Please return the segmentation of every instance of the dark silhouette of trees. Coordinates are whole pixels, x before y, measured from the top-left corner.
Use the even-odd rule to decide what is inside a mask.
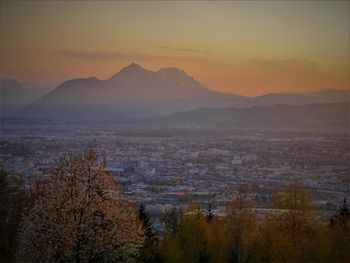
[[[328,231],[329,248],[330,246],[329,253],[329,262],[350,262],[350,210],[348,205],[346,199],[344,199],[343,204],[337,210],[334,216],[331,217]]]
[[[180,208],[173,208],[164,215],[165,228],[166,234],[175,235],[178,231],[181,223],[182,215],[183,214]]]
[[[16,251],[18,247],[19,237],[19,227],[27,200],[28,197],[24,189],[24,184],[20,177],[11,176],[6,172],[2,169],[0,169],[0,262],[16,262]]]
[[[330,227],[333,228],[340,227],[344,230],[346,231],[347,230],[350,228],[350,210],[347,204],[347,202],[345,198],[344,198],[342,206],[339,207],[335,215],[331,217],[330,222]]]
[[[208,207],[206,210],[206,217],[207,221],[211,221],[212,220],[214,216],[214,212],[212,208],[212,204],[210,203],[209,202]]]
[[[145,210],[145,206],[144,205],[140,205],[139,210],[139,220],[141,221],[142,225],[142,229],[145,237],[143,245],[140,251],[140,262],[151,263],[159,262],[160,260],[160,256],[158,250],[158,240],[153,231],[152,224],[150,217]]]
[[[166,236],[167,240],[164,242],[162,252],[162,257],[165,262],[204,262],[202,263],[209,262],[207,246],[206,231],[205,227],[206,221],[205,216],[201,213],[200,208],[198,204],[192,203],[189,208],[187,212],[181,215],[181,219],[178,226],[176,231],[171,232]],[[174,210],[170,211],[171,218],[174,218]]]

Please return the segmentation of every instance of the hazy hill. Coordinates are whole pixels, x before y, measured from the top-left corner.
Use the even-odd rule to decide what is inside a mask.
[[[35,91],[27,89],[19,82],[13,79],[4,79],[0,81],[0,98],[1,116],[4,117],[10,116],[16,114],[24,107],[31,103],[38,98],[42,94]]]
[[[170,116],[157,119],[156,123],[168,126],[185,127],[213,127],[256,128],[262,128],[301,129],[349,129],[349,122],[350,118],[349,113],[349,101],[342,103],[320,104],[312,104],[300,106],[281,104],[270,106],[243,108],[203,108],[185,112],[176,113]]]
[[[294,105],[301,105],[315,103],[330,103],[343,102],[350,101],[350,90],[323,90],[325,91],[320,91],[301,94],[302,93],[283,93],[267,94],[260,96],[252,98],[252,105],[257,106],[264,106],[278,104],[280,103]]]

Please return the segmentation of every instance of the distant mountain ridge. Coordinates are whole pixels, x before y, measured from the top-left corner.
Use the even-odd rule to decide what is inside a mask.
[[[330,103],[343,102],[350,101],[350,90],[332,90],[330,89],[328,90],[319,91],[307,93],[301,94],[303,93],[272,93],[252,98],[253,104],[255,106],[265,106],[277,104],[281,103],[285,104],[296,105],[302,105],[314,103]]]
[[[272,106],[264,106],[245,108],[203,108],[190,111],[176,113],[169,116],[154,119],[154,124],[167,126],[193,128],[236,128],[269,129],[277,128],[282,129],[306,129],[349,130],[350,126],[350,102],[344,102],[342,103],[316,104],[298,105],[277,104]]]
[[[41,94],[40,92],[27,89],[18,81],[13,79],[4,79],[0,81],[0,110],[1,116],[10,116],[18,114],[21,109],[31,103],[38,99]]]
[[[146,70],[133,62],[108,79],[102,80],[94,77],[68,80],[64,82],[47,94],[36,100],[25,99],[20,103],[14,104],[17,112],[23,109],[19,115],[34,118],[49,118],[118,119],[139,118],[170,114],[180,111],[186,111],[198,108],[224,108],[233,107],[242,108],[256,106],[267,106],[281,103],[293,105],[301,105],[313,103],[332,103],[350,101],[350,91],[332,90],[302,94],[268,94],[252,98],[239,95],[214,91],[207,88],[185,72],[176,68],[163,68],[157,71]],[[3,86],[13,94],[18,93],[19,98],[26,98],[23,85],[21,91],[17,91],[16,85],[5,83]],[[7,104],[14,96],[3,96],[3,104]]]

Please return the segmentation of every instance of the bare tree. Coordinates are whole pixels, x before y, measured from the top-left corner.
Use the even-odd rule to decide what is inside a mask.
[[[59,161],[57,166],[50,175],[45,178],[36,181],[34,189],[35,197],[32,207],[24,220],[22,228],[23,230],[22,243],[20,254],[23,262],[114,262],[129,262],[133,261],[143,240],[142,227],[137,217],[137,213],[120,186],[106,169],[105,161],[98,161],[98,155],[96,151],[90,150],[81,155],[71,154]]]

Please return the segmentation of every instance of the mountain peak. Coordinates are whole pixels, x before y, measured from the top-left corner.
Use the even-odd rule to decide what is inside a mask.
[[[134,74],[138,74],[146,72],[148,72],[147,70],[143,68],[139,65],[135,63],[132,63],[127,66],[121,69],[117,74],[113,75],[110,79],[114,79],[119,77],[122,76],[126,76],[126,77]]]
[[[135,63],[132,63],[122,69],[120,72],[125,71],[131,72],[136,71],[147,71],[139,65]]]
[[[131,63],[126,67],[133,68],[143,68],[138,64],[133,62]]]

